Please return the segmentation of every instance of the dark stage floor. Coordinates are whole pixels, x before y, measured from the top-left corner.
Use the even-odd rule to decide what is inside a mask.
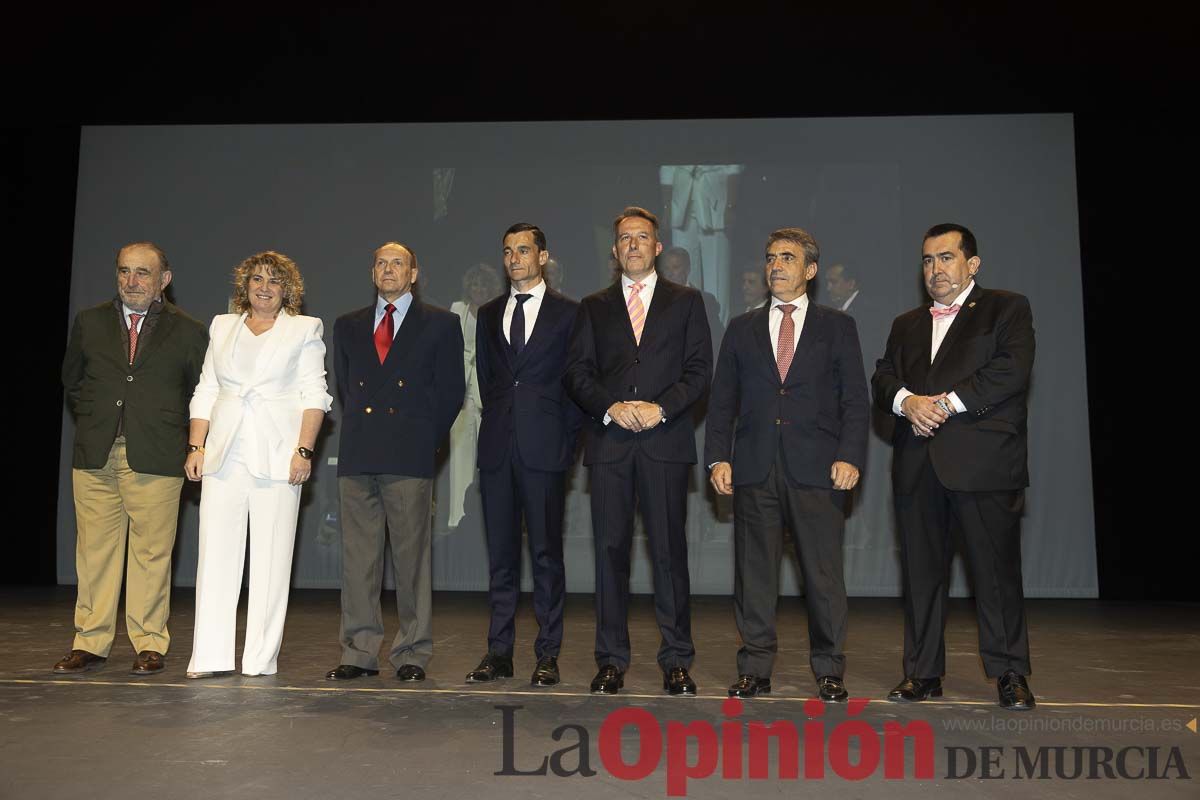
[[[482,595],[440,594],[435,597],[435,656],[424,686],[401,685],[388,673],[342,685],[325,682],[322,674],[338,663],[338,596],[334,591],[294,591],[278,675],[267,678],[184,679],[191,641],[192,591],[177,592],[171,617],[174,641],[165,674],[149,680],[128,674],[134,656],[122,630],[106,667],[79,677],[54,677],[49,667],[71,647],[73,588],[0,590],[0,798],[81,797],[259,798],[558,797],[666,797],[670,788],[691,797],[770,796],[813,790],[831,797],[923,797],[927,794],[1104,798],[1200,796],[1200,735],[1193,731],[1200,708],[1200,612],[1196,606],[1154,606],[1059,600],[1028,603],[1038,710],[1022,714],[1000,711],[977,658],[973,608],[968,601],[955,601],[947,639],[949,668],[944,700],[910,707],[881,702],[900,675],[901,611],[897,599],[851,599],[847,684],[852,697],[871,699],[865,708],[827,707],[818,731],[805,704],[814,689],[808,667],[802,599],[781,600],[781,654],[771,697],[747,702],[739,714],[724,706],[725,687],[735,679],[736,638],[730,598],[696,598],[693,605],[698,699],[665,698],[654,659],[658,643],[650,601],[640,597],[630,617],[635,658],[622,695],[590,697],[592,631],[591,596],[570,597],[561,687],[545,692],[528,687],[534,622],[526,603],[519,621],[517,677],[483,689],[462,683],[485,649],[486,601]],[[779,777],[787,762],[770,746],[767,779],[749,779],[757,738],[745,730],[776,721],[790,722],[800,734],[798,780]],[[916,721],[929,724],[932,760],[909,742],[901,779],[887,779],[885,728]],[[619,755],[635,774],[641,758],[647,776],[625,779],[602,724],[612,712],[632,707],[649,712],[659,724],[625,728]],[[505,769],[505,713],[511,714],[510,771],[535,771],[547,755],[569,748],[544,775],[495,775]],[[580,737],[588,737],[586,775],[554,775],[580,770]],[[914,778],[914,764],[931,762],[932,778]],[[688,768],[712,775],[683,782]],[[737,726],[723,739],[721,723]],[[698,723],[686,730],[667,722]]]

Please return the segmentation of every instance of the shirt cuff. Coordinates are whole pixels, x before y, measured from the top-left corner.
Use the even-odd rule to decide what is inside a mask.
[[[603,425],[607,426],[611,421],[611,416],[606,412],[604,416],[602,421]]]
[[[968,410],[966,407],[958,396],[956,392],[950,392],[947,398],[958,413],[964,413]]]
[[[902,402],[908,397],[913,395],[914,393],[905,388],[901,388],[896,394],[893,401],[892,408],[893,413],[899,416],[904,416],[901,406]]]

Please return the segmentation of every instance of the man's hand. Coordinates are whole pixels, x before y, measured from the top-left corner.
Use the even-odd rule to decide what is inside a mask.
[[[846,462],[837,461],[832,464],[831,471],[831,479],[836,489],[843,490],[848,490],[852,489],[857,485],[860,475],[859,470],[854,466]]]
[[[914,423],[911,426],[912,432],[917,436],[923,438],[930,438],[934,435],[932,430],[922,428]]]
[[[719,462],[714,465],[710,473],[710,482],[718,494],[723,495],[730,495],[733,493],[732,476],[732,470],[730,462]]]
[[[621,427],[630,431],[637,432],[642,430],[642,424],[638,415],[634,404],[626,402],[615,402],[608,410],[608,414],[611,420]]]
[[[931,436],[934,430],[948,419],[948,415],[942,408],[937,405],[937,401],[947,397],[946,393],[930,396],[909,395],[901,402],[901,410],[906,418],[917,428],[922,432],[917,435]]]
[[[311,461],[300,456],[299,453],[293,453],[289,469],[289,484],[294,485],[300,485],[306,482],[309,478],[311,474]]]
[[[204,453],[198,450],[188,454],[185,463],[185,474],[189,481],[200,481],[202,477],[204,458]]]
[[[641,430],[650,430],[662,422],[662,408],[657,404],[644,401],[632,401],[629,405],[633,406],[636,414],[641,425]]]

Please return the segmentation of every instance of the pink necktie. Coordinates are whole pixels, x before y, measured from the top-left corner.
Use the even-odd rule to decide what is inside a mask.
[[[644,327],[645,321],[645,308],[639,296],[640,291],[643,287],[643,283],[633,283],[630,287],[630,294],[627,304],[627,309],[636,342],[640,345],[640,341]]]
[[[136,353],[137,344],[139,335],[138,328],[138,323],[145,316],[142,314],[131,313],[129,316],[130,323],[129,332],[129,363],[133,364]]]
[[[942,319],[954,317],[959,311],[961,307],[959,303],[954,305],[940,309],[934,306],[930,306],[929,310],[934,321]]]
[[[797,307],[792,304],[780,304],[777,308],[783,313],[777,345],[777,365],[781,382],[785,381],[794,355],[795,339],[795,325],[792,314]]]

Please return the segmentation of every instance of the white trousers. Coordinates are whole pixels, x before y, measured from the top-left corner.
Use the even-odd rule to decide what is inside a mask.
[[[203,476],[200,508],[199,551],[196,585],[195,631],[189,672],[229,671],[234,669],[237,607],[241,589],[249,519],[250,565],[248,611],[241,672],[245,675],[275,675],[286,615],[301,486],[253,477],[240,461],[230,458],[216,474]]]
[[[456,527],[465,515],[464,500],[468,488],[475,479],[478,433],[481,415],[480,410],[469,397],[464,404],[450,431],[450,451],[449,462],[450,480],[448,522],[449,527]]]
[[[693,215],[688,214],[684,228],[672,228],[672,246],[681,247],[688,251],[691,261],[690,283],[714,295],[721,307],[722,322],[727,324],[730,314],[730,243],[725,230],[704,230]]]

